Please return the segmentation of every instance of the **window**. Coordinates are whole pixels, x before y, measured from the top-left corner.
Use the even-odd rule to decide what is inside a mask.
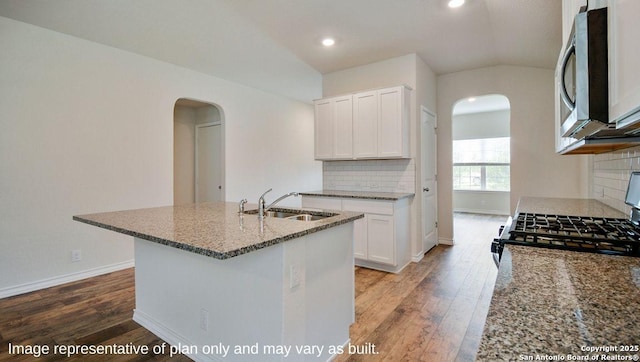
[[[453,174],[454,190],[475,190],[498,191],[510,191],[510,137],[497,138],[458,140],[453,140]]]

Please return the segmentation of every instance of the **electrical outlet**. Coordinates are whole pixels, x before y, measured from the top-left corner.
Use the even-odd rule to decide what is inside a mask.
[[[296,264],[292,264],[290,267],[290,289],[292,289],[300,285],[301,281],[301,272],[300,267]]]
[[[207,310],[203,309],[201,309],[200,318],[200,328],[204,331],[208,331],[209,325],[209,313]]]
[[[71,251],[71,261],[74,262],[78,262],[82,260],[82,255],[81,250],[77,249]]]

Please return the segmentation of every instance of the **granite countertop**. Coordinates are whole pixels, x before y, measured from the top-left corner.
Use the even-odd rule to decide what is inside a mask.
[[[151,208],[73,216],[74,220],[162,244],[219,259],[225,259],[233,257],[326,229],[353,221],[363,217],[362,213],[344,211],[334,216],[315,221],[301,221],[267,217],[261,223],[256,214],[239,216],[237,203],[214,202],[185,205]],[[247,206],[247,210],[252,208]]]
[[[414,197],[416,195],[413,193],[399,193],[381,192],[359,191],[326,190],[302,192],[298,194],[306,196],[327,197],[350,198],[366,199],[379,200],[386,200],[395,201],[406,198]]]
[[[528,197],[521,197],[517,205],[516,213],[526,212],[527,213],[535,213],[552,214],[572,216],[607,217],[614,218],[627,218],[628,215],[601,202],[593,199],[552,198]]]
[[[591,359],[603,360],[620,356],[637,360],[634,356],[640,356],[640,281],[640,258],[587,253],[506,244],[501,259],[493,295],[479,350],[476,357],[480,361],[549,360],[576,360],[577,356],[587,356]],[[522,197],[515,212],[540,213],[580,216],[626,218],[625,214],[594,199],[579,199]]]
[[[571,360],[569,356],[587,356],[604,360],[603,355],[613,358],[621,356],[637,360],[640,337],[640,258],[575,252],[513,245],[506,245],[502,257],[492,300],[477,357],[479,361],[548,360],[540,358],[563,356],[563,360]],[[592,350],[599,347],[600,351]]]

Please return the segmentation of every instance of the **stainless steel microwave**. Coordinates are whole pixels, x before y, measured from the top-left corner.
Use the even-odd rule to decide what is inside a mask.
[[[584,6],[575,17],[571,35],[561,55],[559,74],[558,80],[560,97],[561,131],[563,137],[571,137],[580,139],[591,136],[608,128],[615,128],[615,124],[609,124],[608,107],[608,56],[607,33],[607,8],[587,10]]]

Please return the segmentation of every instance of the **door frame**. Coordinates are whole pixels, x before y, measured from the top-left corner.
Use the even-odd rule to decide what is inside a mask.
[[[199,151],[198,153],[199,146],[198,141],[199,137],[199,130],[202,128],[214,126],[220,126],[221,139],[220,150],[220,154],[219,152],[222,167],[220,184],[221,188],[220,197],[220,201],[225,201],[225,187],[224,183],[225,177],[224,170],[223,139],[223,130],[221,121],[213,121],[215,122],[210,122],[198,124],[195,124],[194,143],[194,188],[194,200],[197,204],[199,202],[198,197],[199,161]]]
[[[424,171],[423,166],[424,162],[423,158],[427,150],[425,149],[426,145],[422,143],[423,127],[422,116],[423,112],[433,117],[434,121],[434,138],[435,144],[428,150],[436,153],[434,167],[434,191],[433,195],[436,209],[435,215],[435,245],[439,245],[438,224],[438,191],[437,176],[438,172],[437,167],[437,136],[438,118],[436,113],[421,104],[420,109],[419,122],[420,130],[419,134],[420,140],[420,172],[417,187],[417,191],[420,196],[420,208],[421,210],[419,224],[420,225],[419,244],[421,252],[421,256],[426,253],[424,241],[425,229],[424,219],[426,210],[424,208],[422,192]]]

